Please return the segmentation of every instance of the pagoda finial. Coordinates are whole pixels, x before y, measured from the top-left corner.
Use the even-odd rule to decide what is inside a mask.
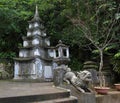
[[[58,43],[61,44],[62,44],[62,40],[59,40]]]
[[[36,11],[35,9],[34,19],[33,17],[32,22],[34,20],[38,20],[39,21],[40,20],[41,22],[40,16],[39,18],[38,7],[36,4]]]
[[[38,8],[37,4],[36,7],[34,18],[39,17]]]

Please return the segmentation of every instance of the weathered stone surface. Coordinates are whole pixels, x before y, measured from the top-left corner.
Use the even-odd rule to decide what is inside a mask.
[[[106,95],[96,95],[96,103],[120,103],[120,92],[118,91],[111,91]]]
[[[52,101],[49,103],[77,103],[77,99],[75,98],[71,98],[70,93],[68,90],[61,88],[57,88],[52,85],[54,84],[50,82],[48,83],[36,83],[28,82],[30,83],[20,82],[16,82],[0,81],[0,103],[39,103],[43,102],[44,103],[48,103],[45,101]],[[55,101],[57,102],[54,102]]]
[[[0,63],[0,79],[7,79],[11,78],[12,74],[10,71],[12,67],[11,63]],[[11,73],[11,74],[10,75],[10,73]]]
[[[71,90],[71,95],[72,95],[78,98],[78,103],[120,103],[120,91],[117,91],[113,90],[107,93],[109,94],[105,95],[99,95],[94,92],[95,93],[82,93],[76,90],[72,85],[65,84],[61,86],[63,87]]]
[[[62,67],[58,69],[54,69],[54,75],[53,79],[55,87],[56,86],[58,86],[63,84],[63,79],[65,71],[64,71]]]
[[[78,103],[77,98],[72,96],[71,96],[67,98],[57,99],[52,100],[41,102],[34,102],[37,103]]]
[[[19,48],[19,56],[18,58],[14,58],[15,63],[14,64],[14,79],[38,79],[46,81],[52,81],[53,79],[53,72],[55,68],[59,65],[68,64],[66,63],[70,60],[69,57],[69,50],[68,46],[64,45],[60,40],[59,43],[57,46],[53,47],[50,46],[50,41],[48,36],[47,36],[45,27],[41,24],[43,23],[40,18],[39,15],[37,6],[36,5],[36,9],[34,17],[30,22],[29,20],[29,26],[27,30],[27,36],[23,37],[23,43],[22,47]],[[61,77],[61,72],[60,75]]]
[[[43,26],[40,18],[39,15],[37,6],[36,5],[36,9],[34,17],[29,23],[29,26],[27,30],[27,36],[25,37],[23,37],[23,45],[20,49],[19,52],[19,56],[18,58],[14,58],[15,63],[14,64],[14,79],[37,79],[47,81],[52,81],[53,77],[53,72],[54,64],[52,60],[53,60],[53,50],[51,46],[50,47],[50,42],[49,38],[46,34],[46,32],[44,26]]]
[[[93,93],[82,93],[72,86],[72,85],[65,84],[60,87],[62,87],[68,89],[72,90],[71,91],[71,95],[72,95],[78,98],[78,103],[96,103],[95,96],[95,94]]]
[[[78,91],[85,93],[83,92],[91,92],[91,91],[88,86],[88,83],[89,85],[92,81],[92,76],[90,72],[86,70],[81,71],[76,73],[76,74],[73,72],[68,68],[70,70],[66,71],[66,72],[64,76],[64,82],[65,80],[68,84],[72,84]]]

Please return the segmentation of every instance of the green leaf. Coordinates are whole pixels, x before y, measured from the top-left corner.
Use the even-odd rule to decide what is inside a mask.
[[[120,52],[119,52],[115,54],[114,57],[116,59],[120,59]]]
[[[93,50],[92,53],[97,54],[99,54],[99,50]]]
[[[115,16],[116,21],[117,20],[120,19],[120,13],[116,13]]]
[[[111,45],[105,48],[104,51],[110,51],[108,50],[114,49],[118,47],[119,46],[114,44],[112,45]]]

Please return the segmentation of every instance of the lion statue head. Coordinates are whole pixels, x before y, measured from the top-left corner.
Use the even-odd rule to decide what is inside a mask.
[[[86,82],[91,82],[92,80],[92,76],[91,72],[87,71],[88,70],[82,70],[84,71],[77,72],[77,77]]]

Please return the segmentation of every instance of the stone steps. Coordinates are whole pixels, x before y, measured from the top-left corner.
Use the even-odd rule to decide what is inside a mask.
[[[0,103],[24,103],[33,102],[36,101],[34,102],[41,101],[50,100],[58,98],[61,99],[62,98],[66,98],[70,96],[70,93],[65,91],[65,92],[51,93],[42,94],[32,95],[26,95],[20,96],[8,97],[0,98]]]
[[[73,96],[71,96],[67,98],[55,99],[41,102],[32,102],[35,103],[78,103],[77,100],[77,98]]]
[[[17,82],[18,83],[14,82],[2,82],[1,86],[0,87],[0,103],[77,103],[77,99],[75,97],[71,97],[70,92],[69,90],[61,88],[54,87],[52,83],[25,83],[19,82],[21,83]]]

